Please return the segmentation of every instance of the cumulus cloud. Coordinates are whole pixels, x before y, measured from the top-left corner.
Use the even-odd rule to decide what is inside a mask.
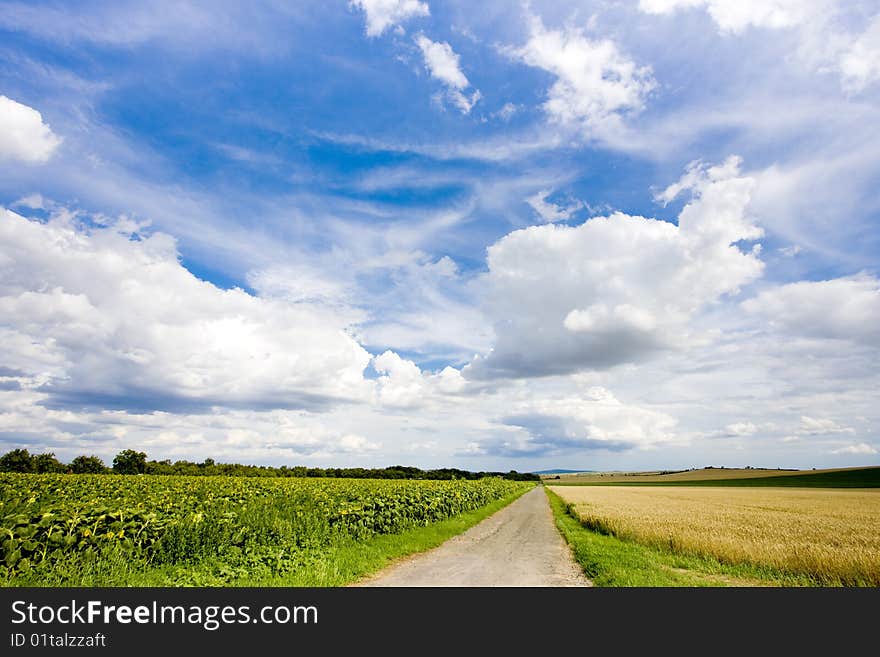
[[[170,408],[196,406],[251,404],[255,408],[312,407],[330,400],[353,399],[364,394],[363,372],[371,356],[347,333],[344,321],[322,307],[255,297],[239,289],[223,290],[198,279],[179,264],[175,241],[169,235],[133,233],[114,225],[92,227],[68,213],[59,214],[46,223],[33,222],[7,209],[0,214],[0,336],[0,356],[6,365],[43,379],[40,389],[50,395],[49,403],[65,406],[96,404],[111,407]]]
[[[732,295],[762,274],[763,265],[754,249],[744,253],[736,243],[759,238],[763,232],[745,214],[754,180],[739,173],[739,160],[733,157],[718,167],[691,169],[678,184],[678,192],[689,190],[692,196],[679,215],[678,224],[620,213],[590,219],[578,226],[550,225],[534,226],[508,234],[488,249],[488,271],[483,280],[486,304],[497,338],[492,352],[475,360],[463,371],[470,378],[542,376],[608,368],[622,363],[642,361],[655,353],[682,345],[689,339],[689,319],[724,295]]]
[[[366,34],[371,37],[378,37],[388,29],[395,26],[399,26],[404,22],[411,18],[430,15],[430,10],[428,4],[417,0],[350,0],[349,6],[361,9],[365,13],[366,27]]]
[[[771,328],[777,329],[788,335],[796,335],[830,339],[847,340],[871,346],[880,346],[880,280],[866,272],[857,275],[821,281],[802,281],[771,288],[744,302],[742,306],[747,312],[765,319]]]
[[[299,410],[274,409],[268,410],[213,408],[197,413],[152,411],[142,412],[127,410],[55,408],[45,406],[49,395],[36,391],[25,376],[22,390],[17,392],[0,392],[0,442],[17,445],[27,436],[27,446],[33,451],[52,451],[64,460],[83,453],[96,453],[107,461],[120,450],[135,445],[146,451],[151,458],[200,460],[206,456],[234,462],[292,462],[330,458],[339,459],[351,454],[361,459],[381,448],[380,444],[338,420],[331,423],[325,415]]]
[[[467,114],[481,97],[479,90],[475,90],[468,96],[464,91],[470,86],[470,82],[461,70],[458,56],[447,42],[433,42],[423,34],[418,34],[415,40],[423,56],[425,65],[431,76],[441,81],[446,86],[448,98],[462,113]]]
[[[539,17],[531,17],[530,39],[522,47],[504,49],[507,54],[531,66],[542,69],[557,77],[548,92],[543,108],[551,119],[561,124],[578,126],[592,136],[616,131],[622,124],[622,117],[642,111],[647,96],[656,86],[649,67],[640,67],[608,39],[592,40],[577,28],[567,27],[562,30],[547,30]]]
[[[499,420],[503,425],[520,430],[509,431],[503,437],[477,443],[471,447],[489,454],[513,456],[564,454],[571,451],[604,449],[614,451],[653,447],[674,440],[675,419],[667,414],[623,403],[604,387],[593,385],[573,395],[559,398],[536,398],[513,403],[510,412]]]
[[[423,395],[424,387],[421,371],[416,364],[409,360],[405,360],[392,351],[387,351],[373,359],[373,368],[381,375],[378,379],[376,391],[379,403],[391,406],[411,406],[416,404]]]
[[[412,361],[401,357],[393,351],[388,350],[372,359],[372,366],[380,375],[376,381],[375,400],[380,405],[394,407],[406,407],[423,406],[432,402],[437,395],[453,395],[463,392],[468,384],[458,369],[448,366],[436,373],[424,372]]]
[[[462,375],[460,370],[447,365],[438,373],[430,375],[430,379],[438,392],[448,395],[454,395],[465,392],[467,387],[468,383]]]
[[[53,133],[49,125],[45,124],[40,112],[26,105],[17,102],[0,94],[0,163],[4,160],[19,161],[31,164],[47,162],[63,140]]]

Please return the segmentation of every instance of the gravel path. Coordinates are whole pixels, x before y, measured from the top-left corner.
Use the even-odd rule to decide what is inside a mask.
[[[512,503],[463,533],[450,539],[435,549],[406,558],[378,573],[358,582],[354,586],[427,587],[564,587],[592,585],[573,558],[570,549],[557,530],[545,492],[541,486],[537,486]]]

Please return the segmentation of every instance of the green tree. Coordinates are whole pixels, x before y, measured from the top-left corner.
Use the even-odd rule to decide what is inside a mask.
[[[20,472],[27,473],[34,472],[34,467],[33,458],[30,454],[27,449],[13,449],[0,457],[0,471],[11,472]]]
[[[150,474],[169,475],[174,474],[172,463],[167,459],[160,461],[152,460],[147,462],[146,465],[145,474]]]
[[[118,453],[113,461],[113,471],[118,474],[143,474],[146,470],[147,464],[146,460],[147,456],[145,452],[139,452],[131,449],[127,449]]]
[[[66,467],[59,461],[55,457],[54,453],[48,452],[43,454],[35,455],[32,458],[35,473],[61,473],[66,471]]]
[[[89,456],[80,455],[73,459],[70,464],[70,471],[76,474],[100,474],[105,473],[107,469],[102,460],[98,457],[93,455]]]

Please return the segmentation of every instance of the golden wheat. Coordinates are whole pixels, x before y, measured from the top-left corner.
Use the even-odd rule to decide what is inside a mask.
[[[621,538],[685,553],[711,556],[725,563],[745,563],[810,575],[819,583],[829,585],[880,585],[880,490],[803,489],[706,487],[561,486],[549,488],[571,505],[585,526],[612,534]]]

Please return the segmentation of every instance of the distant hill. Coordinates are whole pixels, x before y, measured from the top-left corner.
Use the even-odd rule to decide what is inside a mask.
[[[815,470],[794,470],[746,468],[706,468],[684,471],[630,472],[617,472],[566,474],[558,481],[554,480],[553,485],[630,485],[653,486],[673,485],[678,486],[745,486],[847,488],[880,488],[880,466],[866,466],[862,467]]]
[[[595,471],[591,470],[582,470],[560,469],[549,469],[547,470],[533,471],[532,474],[544,475],[567,474],[590,473]]]

